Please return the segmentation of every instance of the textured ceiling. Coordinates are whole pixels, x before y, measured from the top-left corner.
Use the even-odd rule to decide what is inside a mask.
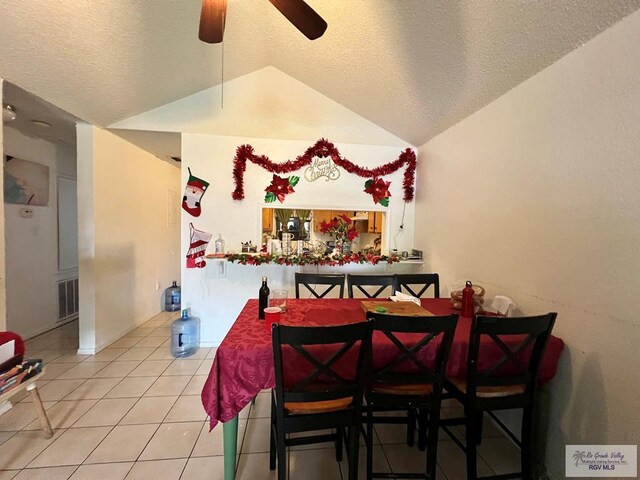
[[[78,119],[57,107],[8,82],[3,82],[3,103],[13,106],[16,113],[16,120],[5,122],[2,126],[13,128],[30,137],[39,138],[52,142],[65,144],[75,148],[76,142],[76,124]],[[34,124],[33,121],[42,121],[48,123],[50,127]]]
[[[417,146],[466,117],[640,7],[640,0],[485,0],[481,1],[427,0],[307,0],[330,24],[323,38],[311,43],[292,27],[267,0],[229,0],[224,49],[224,75],[227,80],[272,65],[410,143]],[[204,44],[197,40],[200,0],[55,0],[31,0],[27,2],[0,0],[0,76],[89,122],[105,126],[221,83],[221,47]]]

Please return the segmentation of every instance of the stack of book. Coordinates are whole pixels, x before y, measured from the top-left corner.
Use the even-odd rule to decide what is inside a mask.
[[[38,360],[27,360],[19,364],[14,366],[8,370],[0,372],[0,395],[1,395],[18,386],[23,382],[42,372],[43,360],[36,359]]]

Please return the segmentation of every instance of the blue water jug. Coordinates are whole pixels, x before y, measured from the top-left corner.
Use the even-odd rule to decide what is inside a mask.
[[[172,286],[167,288],[164,293],[165,299],[165,311],[176,311],[180,310],[181,302],[181,288],[178,286],[176,281],[173,281]]]
[[[171,350],[173,356],[177,358],[182,358],[191,356],[197,351],[199,343],[199,318],[188,315],[188,310],[183,308],[181,317],[172,323]]]

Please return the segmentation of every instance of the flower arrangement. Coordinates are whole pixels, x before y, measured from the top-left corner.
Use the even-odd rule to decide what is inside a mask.
[[[322,233],[328,234],[334,238],[337,243],[343,243],[347,241],[352,241],[359,236],[351,219],[343,214],[338,217],[334,217],[329,223],[325,221],[321,222],[320,229]]]

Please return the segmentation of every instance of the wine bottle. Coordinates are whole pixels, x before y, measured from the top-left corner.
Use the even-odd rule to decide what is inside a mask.
[[[466,281],[466,285],[462,292],[462,301],[461,316],[470,318],[474,316],[474,292],[472,284],[470,281]]]
[[[258,319],[265,319],[264,309],[268,307],[268,299],[270,292],[270,290],[267,284],[267,278],[265,275],[262,279],[262,285],[259,291],[259,306]]]

